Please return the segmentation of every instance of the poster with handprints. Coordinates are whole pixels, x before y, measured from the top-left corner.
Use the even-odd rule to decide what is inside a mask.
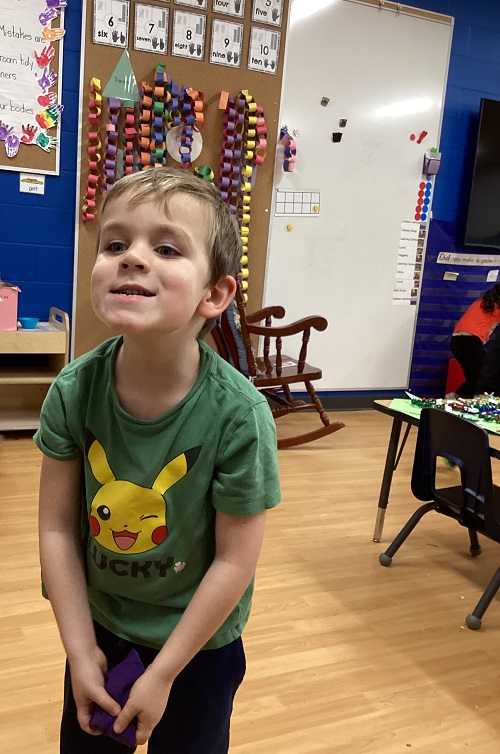
[[[175,10],[174,13],[174,18],[172,42],[172,55],[185,57],[201,61],[204,59],[205,33],[206,29],[206,17],[201,15]]]
[[[245,0],[213,0],[213,12],[228,15],[235,16],[240,18],[244,17]]]
[[[210,58],[210,63],[223,65],[235,68],[239,68],[241,63],[241,56],[243,36],[243,24],[224,21],[213,19],[212,24],[212,34]]]
[[[248,64],[248,69],[270,74],[277,74],[280,39],[280,32],[270,30],[252,26],[251,31]]]
[[[59,102],[60,90],[60,67],[56,61],[59,43],[65,32],[61,25],[61,14],[67,0],[46,0],[45,6],[38,0],[22,0],[12,1],[0,5],[0,167],[4,169],[27,169],[20,160],[15,159],[20,151],[22,156],[25,146],[38,147],[49,153],[58,147],[58,127],[63,107]],[[42,170],[39,172],[58,173],[58,154],[55,169]]]
[[[129,10],[129,0],[94,0],[93,39],[94,44],[98,44],[122,48],[128,48]]]
[[[148,5],[136,2],[135,9],[134,49],[140,51],[153,52],[161,54],[167,54],[167,42],[169,9]]]
[[[252,20],[277,26],[281,26],[283,13],[283,0],[253,0],[252,16]]]

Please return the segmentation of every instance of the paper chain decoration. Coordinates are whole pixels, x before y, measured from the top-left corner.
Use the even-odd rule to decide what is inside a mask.
[[[245,301],[247,297],[249,271],[248,266],[248,249],[251,193],[254,168],[264,162],[267,145],[267,133],[263,109],[255,103],[251,94],[245,89],[239,93],[236,103],[231,95],[227,95],[223,127],[223,141],[219,164],[219,187],[224,201],[228,204],[231,211],[236,216],[240,230],[242,242],[241,275]]]
[[[296,159],[296,143],[285,127],[282,127],[280,131],[280,135],[279,139],[281,144],[285,147],[284,151],[283,168],[284,172],[293,172]]]
[[[139,158],[142,169],[148,169],[151,165],[150,145],[151,143],[151,110],[153,101],[152,96],[152,87],[146,82],[142,82],[140,110],[140,121]]]
[[[87,153],[88,153],[88,183],[84,203],[82,207],[82,217],[85,222],[92,221],[95,217],[97,185],[100,177],[99,164],[101,160],[101,144],[99,136],[99,132],[100,118],[102,110],[102,103],[101,84],[100,80],[96,78],[92,78],[90,84],[90,91],[88,111],[89,129]]]
[[[170,103],[172,98],[171,91],[171,78],[167,76],[164,64],[156,66],[154,94],[154,99],[152,107],[153,123],[152,128],[153,132],[150,147],[151,156],[150,159],[150,166],[160,167],[166,165],[166,143],[167,123],[169,116],[168,104]]]
[[[192,164],[191,157],[194,131],[200,131],[204,126],[204,116],[203,112],[204,102],[204,95],[203,93],[188,87],[183,87],[180,97],[180,108],[182,124],[182,132],[180,142],[179,152],[181,157],[181,167],[190,168]]]
[[[134,162],[134,145],[137,134],[135,111],[135,103],[131,100],[125,100],[123,104],[124,112],[124,123],[125,125],[123,134],[124,152],[125,150],[124,163],[124,175],[127,175],[133,172]]]
[[[101,187],[101,193],[106,193],[111,187],[115,181],[117,161],[118,137],[118,118],[121,108],[121,101],[116,98],[108,98],[108,122],[106,126],[105,154],[104,156],[103,177]]]
[[[184,85],[180,91],[178,85],[165,70],[165,64],[156,66],[154,90],[147,82],[142,82],[140,116],[139,162],[142,170],[165,165],[167,156],[166,143],[167,130],[182,126],[179,148],[181,167],[191,168],[191,156],[194,131],[201,130],[204,124],[203,106],[204,94]]]

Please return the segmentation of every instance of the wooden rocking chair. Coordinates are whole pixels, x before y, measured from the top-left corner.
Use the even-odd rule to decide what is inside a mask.
[[[271,409],[275,420],[287,414],[312,408],[318,412],[322,425],[313,431],[277,440],[279,449],[305,444],[337,431],[346,426],[341,422],[331,423],[312,385],[312,381],[322,378],[322,370],[305,363],[311,328],[324,332],[328,325],[327,320],[320,316],[310,316],[284,326],[272,326],[272,318],[281,319],[286,315],[282,306],[270,306],[251,314],[246,314],[242,291],[239,283],[234,301],[222,315],[211,333],[219,354],[252,381],[256,388],[279,407]],[[302,333],[302,344],[298,360],[282,353],[282,337]],[[293,397],[290,386],[304,383],[311,400],[305,401]],[[263,336],[264,349],[262,358],[255,356],[250,335]],[[271,356],[271,339],[275,339],[274,352]]]

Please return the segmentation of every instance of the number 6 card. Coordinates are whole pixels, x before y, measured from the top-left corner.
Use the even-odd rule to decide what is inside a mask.
[[[95,44],[99,44],[123,48],[127,48],[128,44],[129,12],[129,0],[94,0],[93,41]]]
[[[211,63],[238,68],[241,63],[241,55],[243,35],[243,24],[224,21],[213,19],[212,24],[212,34],[210,58]]]

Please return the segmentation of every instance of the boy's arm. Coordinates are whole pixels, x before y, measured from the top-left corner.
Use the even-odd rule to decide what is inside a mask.
[[[39,506],[39,528],[40,558],[43,578],[70,666],[74,694],[77,705],[80,725],[89,732],[88,724],[92,702],[96,702],[112,714],[117,715],[121,708],[104,690],[103,674],[106,670],[106,659],[97,646],[88,602],[82,551],[80,524],[81,486],[81,459],[62,461],[53,459],[44,455],[41,468]]]
[[[145,743],[164,711],[172,683],[179,673],[216,632],[238,603],[254,575],[264,536],[266,519],[266,510],[255,515],[239,517],[217,512],[216,517],[216,552],[215,557],[179,622],[155,660],[133,687],[129,700],[123,709],[114,726],[117,733],[122,732],[137,714],[138,718],[137,744]]]

